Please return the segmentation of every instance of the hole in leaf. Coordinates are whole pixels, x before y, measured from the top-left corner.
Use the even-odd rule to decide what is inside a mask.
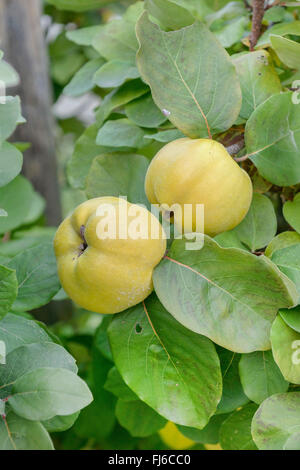
[[[135,330],[136,334],[140,334],[141,333],[143,328],[142,327],[138,322],[135,326]]]

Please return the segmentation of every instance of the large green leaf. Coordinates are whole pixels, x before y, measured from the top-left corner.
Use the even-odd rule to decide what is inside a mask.
[[[256,450],[257,448],[252,438],[251,433],[251,423],[253,416],[257,409],[257,405],[253,404],[249,404],[242,408],[238,410],[226,419],[221,426],[220,431],[220,442],[222,449],[227,450]]]
[[[150,86],[155,103],[175,126],[190,137],[207,137],[211,133],[226,130],[232,126],[236,119],[240,110],[241,102],[241,92],[237,73],[228,55],[205,25],[199,22],[178,31],[170,32],[161,31],[157,26],[149,21],[145,12],[137,23],[137,36],[140,44],[140,48],[137,55],[137,62],[142,77]],[[224,95],[223,89],[227,89]]]
[[[298,42],[276,35],[271,35],[270,38],[272,47],[275,51],[282,62],[289,67],[293,69],[300,69],[300,45]]]
[[[175,240],[168,254],[155,270],[153,277],[156,293],[167,310],[186,327],[196,332],[207,336],[218,344],[230,350],[238,352],[251,352],[257,350],[265,350],[270,348],[269,336],[271,325],[279,308],[294,305],[298,299],[298,294],[293,283],[281,273],[277,267],[265,257],[259,257],[238,249],[222,248],[214,241],[206,236],[204,246],[200,251],[185,250],[186,240]]]
[[[72,372],[66,369],[43,367],[31,371],[23,375],[16,380],[13,385],[11,395],[8,399],[9,404],[17,415],[33,421],[49,419],[57,415],[69,415],[87,406],[93,399],[88,387],[85,382]]]
[[[4,141],[0,147],[0,187],[1,187],[7,184],[12,180],[20,173],[22,166],[23,161],[23,157],[20,151],[14,146]]]
[[[153,408],[162,416],[176,423],[197,428],[203,428],[214,413],[221,396],[221,374],[219,360],[213,345],[209,340],[186,329],[172,318],[153,294],[144,304],[140,304],[115,317],[108,329],[113,356],[117,367],[127,385],[137,394],[140,399]]]
[[[129,7],[125,14],[122,18],[113,20],[106,24],[95,37],[93,43],[94,48],[99,52],[101,56],[108,60],[115,60],[115,59],[135,64],[135,60],[136,52],[138,48],[138,44],[135,32],[135,25],[137,20],[144,8],[144,3],[140,1]]]
[[[12,307],[14,311],[25,311],[37,308],[49,302],[53,296],[57,293],[60,288],[60,284],[57,274],[56,260],[54,254],[52,243],[45,243],[33,247],[20,253],[8,263],[8,267],[16,270],[17,279],[19,288],[17,298]]]
[[[10,394],[11,387],[13,382],[23,375],[38,368],[45,367],[50,367],[66,369],[70,370],[72,372],[77,373],[77,367],[74,358],[61,346],[57,344],[48,342],[50,343],[39,343],[27,344],[11,351],[6,357],[6,365],[0,369],[0,378],[1,394],[3,397],[3,389],[5,390],[6,396]]]
[[[219,347],[217,349],[221,365],[223,388],[222,397],[217,409],[218,413],[229,413],[246,404],[249,400],[245,394],[241,384],[238,367],[241,355]]]
[[[241,242],[245,244],[252,251],[265,247],[273,238],[275,236],[277,229],[277,219],[273,204],[268,197],[258,193],[254,193],[252,202],[248,213],[244,219],[234,230]]]
[[[300,193],[295,196],[295,197],[293,201],[288,201],[284,204],[283,209],[283,213],[285,218],[290,225],[300,234]]]
[[[271,337],[272,349],[274,358],[282,373],[285,379],[290,382],[296,384],[300,384],[300,333],[289,327],[281,317],[278,315],[273,324],[271,331]]]
[[[78,12],[85,11],[93,9],[98,9],[108,4],[113,2],[115,0],[45,0],[49,3],[53,5],[57,8],[63,10],[77,11]]]
[[[6,139],[12,134],[15,129],[19,119],[21,115],[20,97],[6,97],[5,102],[0,104],[0,143]]]
[[[0,233],[4,233],[14,229],[23,224],[29,214],[34,196],[34,192],[31,183],[21,175],[19,175],[6,186],[0,188],[0,195],[1,207],[8,213],[7,217],[0,217]]]
[[[274,184],[281,186],[290,186],[300,182],[300,115],[298,107],[293,102],[293,92],[286,92],[281,94],[275,94],[259,106],[255,110],[247,122],[245,133],[246,148],[250,158],[258,169],[260,174],[266,179]]]
[[[257,411],[252,422],[252,436],[256,444],[260,450],[283,450],[290,445],[292,438],[299,437],[300,429],[300,393],[295,392],[293,393],[278,394],[270,397],[263,402]],[[296,450],[300,450],[299,444]]]
[[[0,318],[8,312],[16,298],[18,289],[18,284],[15,271],[4,266],[0,265]]]
[[[116,406],[116,415],[119,422],[123,427],[129,431],[132,436],[137,437],[145,437],[153,434],[165,426],[167,420],[161,416],[150,407],[143,402],[139,400],[127,402],[119,399]]]
[[[239,115],[243,118],[248,119],[257,106],[275,93],[279,93],[282,89],[279,78],[273,66],[269,53],[265,50],[240,54],[233,58],[233,62],[236,67],[240,81],[242,92],[242,107]]]
[[[7,354],[8,354],[15,349],[26,344],[37,343],[46,343],[51,342],[51,338],[42,327],[38,325],[35,321],[31,320],[12,314],[7,314],[0,322],[0,340],[4,341],[6,345],[6,350]]]
[[[130,203],[140,203],[147,204],[147,200],[144,188],[144,181],[149,162],[146,157],[140,155],[130,154],[123,154],[116,153],[112,154],[102,155],[94,159],[87,181],[87,187],[86,192],[89,198],[104,196],[116,196],[114,197],[127,196]]]
[[[27,420],[17,415],[11,410],[7,413],[6,422],[0,417],[0,450],[54,450],[54,448],[50,437],[48,433],[41,423]]]
[[[258,404],[262,403],[266,398],[276,393],[282,393],[287,391],[289,385],[282,375],[278,367],[273,358],[272,351],[258,351],[252,353],[243,355],[240,361],[239,366],[240,376],[244,391],[251,401],[253,401]]]
[[[294,282],[297,287],[299,294],[299,300],[300,298],[300,243],[290,246],[277,250],[272,254],[271,259],[279,268],[286,275]]]

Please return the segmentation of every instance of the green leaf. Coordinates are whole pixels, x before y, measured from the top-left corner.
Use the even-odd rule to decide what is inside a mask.
[[[98,9],[108,4],[113,2],[113,0],[45,0],[49,3],[53,5],[57,8],[61,10],[80,12],[94,9]]]
[[[107,379],[105,383],[104,388],[112,393],[123,401],[136,401],[138,397],[126,384],[118,371],[116,367],[112,367],[108,374]]]
[[[113,20],[106,24],[96,36],[93,42],[93,46],[106,60],[113,60],[115,59],[135,64],[135,58],[138,47],[135,31],[135,23],[143,10],[144,6],[143,2],[137,2],[128,8],[124,16],[120,19]]]
[[[138,99],[133,101],[126,105],[125,110],[126,114],[130,120],[139,126],[149,128],[153,128],[158,127],[166,121],[166,118],[160,110],[153,101],[151,94],[149,94]]]
[[[298,301],[298,294],[293,283],[280,272],[276,266],[265,257],[258,257],[238,249],[222,248],[214,241],[205,235],[204,247],[197,251],[185,250],[186,240],[175,240],[172,245],[167,257],[156,267],[153,276],[155,291],[167,310],[186,327],[198,333],[206,335],[215,342],[227,349],[237,352],[251,352],[257,350],[265,350],[270,348],[269,334],[272,323],[279,308],[292,306]]]
[[[5,83],[5,86],[8,87],[15,86],[19,84],[20,79],[18,74],[14,68],[8,63],[7,62],[2,60],[0,63],[0,80]]]
[[[295,197],[293,201],[288,201],[284,204],[283,209],[283,214],[288,223],[300,234],[300,193],[295,196]]]
[[[27,420],[17,415],[10,410],[6,417],[7,426],[2,418],[0,418],[0,450],[54,450],[54,448],[50,436],[41,423]]]
[[[277,228],[277,219],[273,204],[268,197],[257,193],[254,193],[252,202],[249,210],[246,216],[240,224],[233,230],[237,235],[241,242],[248,246],[251,251],[254,251],[260,248],[264,248],[273,238],[276,234]]]
[[[282,309],[279,311],[280,315],[286,324],[297,332],[300,333],[300,306],[298,306],[292,309]]]
[[[130,148],[139,148],[145,144],[144,139],[145,132],[139,127],[132,123],[128,119],[120,119],[107,121],[99,131],[97,135],[96,142],[97,144],[102,146]]]
[[[201,430],[194,428],[179,425],[177,426],[180,432],[186,437],[198,443],[209,444],[215,444],[219,443],[219,433],[220,427],[223,422],[228,416],[228,414],[220,414],[212,416],[207,425]]]
[[[235,230],[231,230],[231,231],[224,232],[214,237],[214,239],[221,247],[226,248],[238,248],[244,250],[249,251],[247,247],[242,243],[239,237],[237,232]]]
[[[240,379],[238,365],[239,367],[240,355],[222,348],[216,348],[220,359],[222,375],[223,387],[222,397],[217,409],[218,413],[229,413],[244,405],[249,401],[247,396],[245,394]]]
[[[253,416],[257,409],[257,405],[253,404],[249,404],[241,409],[236,411],[225,420],[221,426],[220,431],[220,444],[223,450],[256,450],[257,448],[252,438],[251,433],[251,423]]]
[[[300,45],[298,42],[276,35],[271,35],[270,38],[272,47],[275,51],[282,62],[289,67],[293,69],[300,69]]]
[[[123,427],[129,431],[132,436],[137,437],[144,437],[152,435],[165,426],[166,420],[146,404],[139,400],[127,402],[119,399],[116,408],[116,415],[119,422]]]
[[[56,261],[52,243],[45,243],[33,247],[20,253],[9,262],[8,267],[16,270],[17,279],[19,288],[17,298],[12,307],[14,311],[22,311],[31,310],[39,307],[49,302],[53,296],[57,293],[60,288],[60,284],[58,279],[57,272]]]
[[[74,358],[61,346],[52,342],[45,343],[39,343],[27,344],[11,351],[6,357],[6,365],[0,369],[0,373],[1,395],[5,391],[5,396],[9,395],[11,391],[11,384],[17,380],[20,377],[29,372],[42,367],[50,367],[66,369],[72,372],[77,373],[78,370]]]
[[[185,137],[183,133],[180,131],[176,129],[169,129],[171,130],[167,130],[159,132],[155,134],[145,135],[145,139],[149,139],[157,141],[157,142],[168,143],[174,140]]]
[[[281,393],[286,392],[289,386],[288,382],[283,377],[278,367],[273,358],[272,351],[259,351],[243,355],[240,361],[239,366],[240,376],[244,391],[251,401],[253,401],[258,404],[262,403],[266,398],[276,393]]]
[[[80,412],[77,412],[67,416],[55,416],[55,417],[48,420],[43,421],[42,423],[45,428],[48,432],[60,432],[65,431],[72,427],[77,419],[79,415]]]
[[[86,192],[89,198],[104,196],[116,196],[114,197],[127,196],[130,203],[139,203],[148,204],[144,188],[144,181],[149,162],[147,158],[141,155],[129,154],[122,154],[114,153],[96,157],[92,165],[88,176]]]
[[[208,126],[212,133],[228,130],[237,119],[241,104],[241,91],[236,71],[227,53],[220,45],[215,37],[203,23],[196,23],[178,31],[170,32],[163,32],[154,24],[149,21],[145,12],[137,23],[137,36],[140,44],[140,48],[137,55],[137,63],[142,77],[150,86],[153,98],[156,104],[176,127],[189,137],[208,137]],[[226,88],[226,95],[222,92]]]
[[[0,102],[0,143],[6,139],[12,134],[16,127],[19,119],[21,115],[21,111],[20,98],[18,97],[11,97],[7,96],[4,103]]]
[[[91,46],[96,35],[103,29],[103,25],[95,26],[90,26],[69,31],[66,32],[66,37],[71,41],[79,45],[86,46]]]
[[[134,79],[139,77],[139,73],[135,65],[119,60],[111,60],[100,67],[95,73],[93,79],[95,84],[102,88],[110,88],[117,87],[121,85],[126,81],[130,79]]]
[[[279,249],[272,254],[271,259],[279,268],[282,272],[290,278],[295,284],[298,290],[299,294],[299,300],[300,298],[300,243],[280,249]]]
[[[143,95],[149,91],[149,87],[139,79],[135,79],[125,83],[118,89],[113,91],[105,97],[101,105],[96,113],[96,121],[98,126],[100,127],[114,109],[122,106],[139,97]]]
[[[263,402],[254,416],[252,423],[252,435],[257,447],[261,450],[283,450],[294,437],[299,437],[300,425],[300,393],[295,392],[291,393],[279,394],[270,397]],[[300,450],[299,446],[296,450]]]
[[[145,8],[149,14],[157,20],[159,25],[164,29],[173,30],[177,30],[189,25],[193,23],[195,19],[193,15],[186,9],[184,7],[177,4],[171,0],[146,0],[145,4]]]
[[[21,175],[19,175],[6,186],[0,188],[0,199],[2,208],[8,213],[7,217],[0,217],[0,233],[4,233],[12,230],[22,225],[28,216],[30,211],[32,202],[34,197],[34,192],[31,183]]]
[[[45,367],[36,369],[25,374],[15,381],[12,390],[12,394],[7,400],[16,414],[32,421],[41,420],[46,420],[58,415],[66,416],[73,413],[87,406],[93,399],[88,387],[85,382],[72,372],[66,369]]]
[[[16,315],[12,314],[7,314],[0,322],[0,340],[4,341],[6,345],[6,350],[7,354],[8,354],[15,349],[26,344],[37,343],[47,343],[52,341],[50,337],[43,328],[40,327],[35,321],[26,319],[21,316]]]
[[[223,47],[228,48],[241,40],[247,30],[248,19],[245,16],[240,18],[236,18],[227,23],[220,29],[214,30],[212,27],[212,30],[216,37]]]
[[[289,35],[293,35],[300,36],[300,21],[291,21],[293,22],[288,22],[274,25],[270,28],[268,28],[260,38],[257,43],[256,48],[263,47],[267,47],[271,46],[271,36],[274,35],[284,36]]]
[[[293,102],[293,92],[287,92],[279,94],[275,94],[259,106],[255,110],[246,124],[245,137],[246,147],[250,158],[258,169],[260,174],[266,179],[274,184],[281,186],[290,186],[300,182],[300,155],[299,151],[300,141],[300,114],[297,107]]]
[[[145,305],[140,304],[119,315],[115,316],[108,330],[113,356],[117,367],[127,385],[137,394],[139,398],[164,417],[176,423],[197,428],[203,428],[214,413],[221,396],[221,374],[219,361],[213,345],[207,338],[187,330],[172,318],[159,302],[154,295],[145,300]],[[134,368],[132,362],[134,357]]]
[[[94,88],[95,84],[94,76],[97,70],[103,65],[104,61],[102,58],[98,58],[88,61],[83,67],[78,70],[74,76],[71,81],[64,89],[64,94],[71,96],[78,96],[91,90]]]
[[[289,327],[279,315],[277,317],[273,324],[271,331],[271,337],[272,349],[274,358],[284,377],[288,381],[295,384],[300,384],[300,333]]]
[[[67,170],[67,174],[70,185],[74,188],[79,189],[84,189],[85,187],[86,178],[90,169],[93,159],[97,156],[103,153],[103,147],[96,144],[96,139],[98,131],[98,127],[94,124],[92,126],[88,127],[76,142],[74,152],[71,158],[68,163]]]
[[[262,50],[239,55],[233,57],[233,62],[236,68],[240,81],[242,92],[242,107],[239,115],[243,118],[248,119],[256,108],[268,98],[274,94],[280,92],[282,88],[279,78],[273,66],[270,55],[267,51]]]
[[[18,284],[15,271],[4,266],[0,265],[0,318],[8,312],[16,298],[18,289]]]
[[[283,232],[278,235],[270,242],[265,251],[265,255],[271,258],[271,257],[275,251],[291,246],[296,245],[300,243],[300,234],[299,234],[295,232],[285,231],[287,232]]]

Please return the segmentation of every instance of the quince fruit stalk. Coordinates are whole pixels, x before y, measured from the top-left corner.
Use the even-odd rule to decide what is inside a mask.
[[[250,206],[253,192],[251,179],[248,175],[233,159],[228,153],[223,145],[211,139],[196,139],[182,138],[169,143],[160,150],[151,162],[146,175],[145,184],[146,195],[152,204],[166,204],[170,207],[174,204],[179,204],[184,214],[183,204],[192,204],[193,215],[191,220],[187,225],[183,218],[179,220],[183,225],[184,233],[196,232],[196,215],[195,204],[204,204],[204,233],[213,236],[232,229],[240,223],[246,215]]]
[[[143,207],[129,203],[125,200],[113,197],[101,197],[86,201],[77,207],[73,213],[62,222],[57,231],[54,241],[54,247],[57,260],[59,278],[64,289],[71,299],[85,309],[103,314],[112,314],[120,312],[143,301],[153,290],[152,277],[153,268],[160,262],[166,250],[166,238],[158,219]]]

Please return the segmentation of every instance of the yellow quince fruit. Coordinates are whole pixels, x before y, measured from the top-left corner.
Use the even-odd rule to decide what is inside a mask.
[[[196,204],[204,204],[204,233],[213,236],[232,229],[240,223],[246,215],[250,206],[253,192],[251,179],[248,175],[233,159],[228,153],[223,145],[211,139],[196,139],[182,138],[169,143],[160,150],[151,162],[146,175],[145,184],[146,195],[152,204],[165,204],[169,206],[176,204],[180,206],[183,214],[185,204],[191,204],[193,209],[193,216],[188,223],[181,217],[180,222],[184,227],[184,233],[196,232]]]
[[[160,262],[166,250],[166,238],[158,219],[142,206],[131,204],[122,198],[108,197],[101,197],[86,201],[77,207],[73,213],[62,222],[57,231],[54,241],[54,247],[57,260],[59,278],[64,289],[71,299],[80,306],[88,310],[104,314],[112,314],[120,312],[143,301],[153,290],[152,279],[152,273],[155,266]]]
[[[177,427],[173,422],[168,421],[164,428],[163,428],[158,432],[163,442],[170,448],[176,450],[184,450],[190,448],[196,443],[182,434]]]

